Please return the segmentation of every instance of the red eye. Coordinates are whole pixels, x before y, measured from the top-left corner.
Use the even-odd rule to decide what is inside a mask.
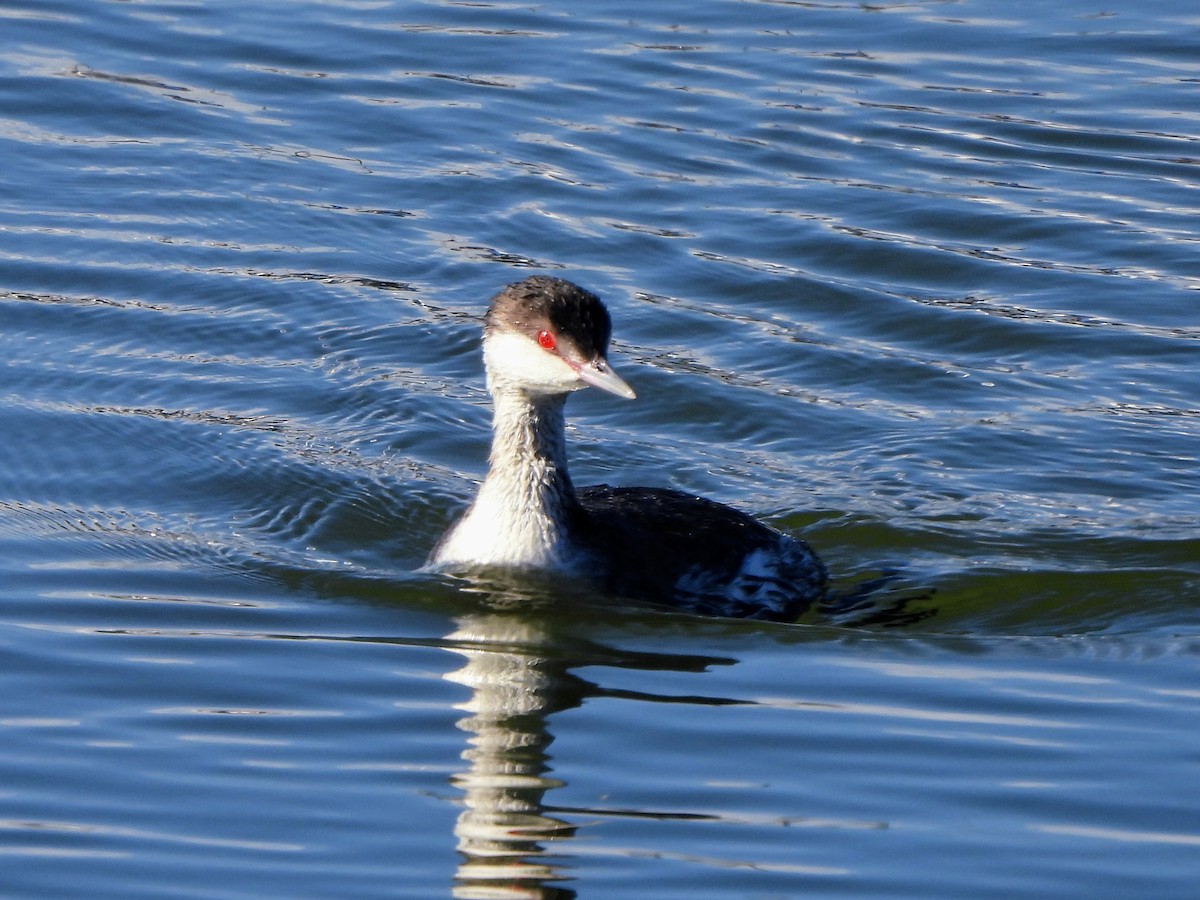
[[[556,345],[556,341],[554,335],[550,332],[546,330],[542,330],[537,333],[536,339],[539,345],[546,350],[553,350]]]

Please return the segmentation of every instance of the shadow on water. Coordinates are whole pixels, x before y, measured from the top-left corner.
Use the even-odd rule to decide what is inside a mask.
[[[817,606],[820,615],[847,627],[903,627],[913,625],[936,616],[938,609],[927,604],[934,599],[936,591],[931,588],[923,590],[910,588],[905,585],[903,573],[896,569],[890,569],[852,584],[834,588]]]

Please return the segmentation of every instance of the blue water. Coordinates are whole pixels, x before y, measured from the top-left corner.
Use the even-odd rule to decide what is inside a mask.
[[[1192,898],[1200,865],[1197,717],[1200,699],[1200,13],[1183,0],[1100,7],[1081,2],[705,3],[60,2],[0,6],[0,896],[77,898],[656,897]],[[479,357],[479,314],[497,288],[537,271],[574,279],[606,298],[616,322],[612,361],[640,395],[634,404],[589,391],[571,398],[569,439],[576,482],[669,485],[735,504],[812,543],[845,593],[887,577],[858,610],[812,610],[794,626],[714,620],[624,606],[571,585],[471,585],[414,572],[443,528],[462,510],[486,464],[490,416]]]

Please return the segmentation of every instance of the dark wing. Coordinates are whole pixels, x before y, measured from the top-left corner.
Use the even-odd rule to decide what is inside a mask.
[[[583,533],[586,542],[602,559],[611,560],[607,586],[612,592],[713,615],[793,620],[823,594],[827,577],[823,564],[804,542],[769,528],[746,514],[717,502],[666,489],[632,487],[620,489],[602,485],[582,489],[578,496],[584,512]]]

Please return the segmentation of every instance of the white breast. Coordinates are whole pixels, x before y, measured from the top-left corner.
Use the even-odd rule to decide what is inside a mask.
[[[572,568],[574,555],[562,524],[523,508],[520,498],[498,485],[485,483],[471,506],[463,516],[447,533],[432,555],[427,568],[440,569],[498,566],[564,570]]]

